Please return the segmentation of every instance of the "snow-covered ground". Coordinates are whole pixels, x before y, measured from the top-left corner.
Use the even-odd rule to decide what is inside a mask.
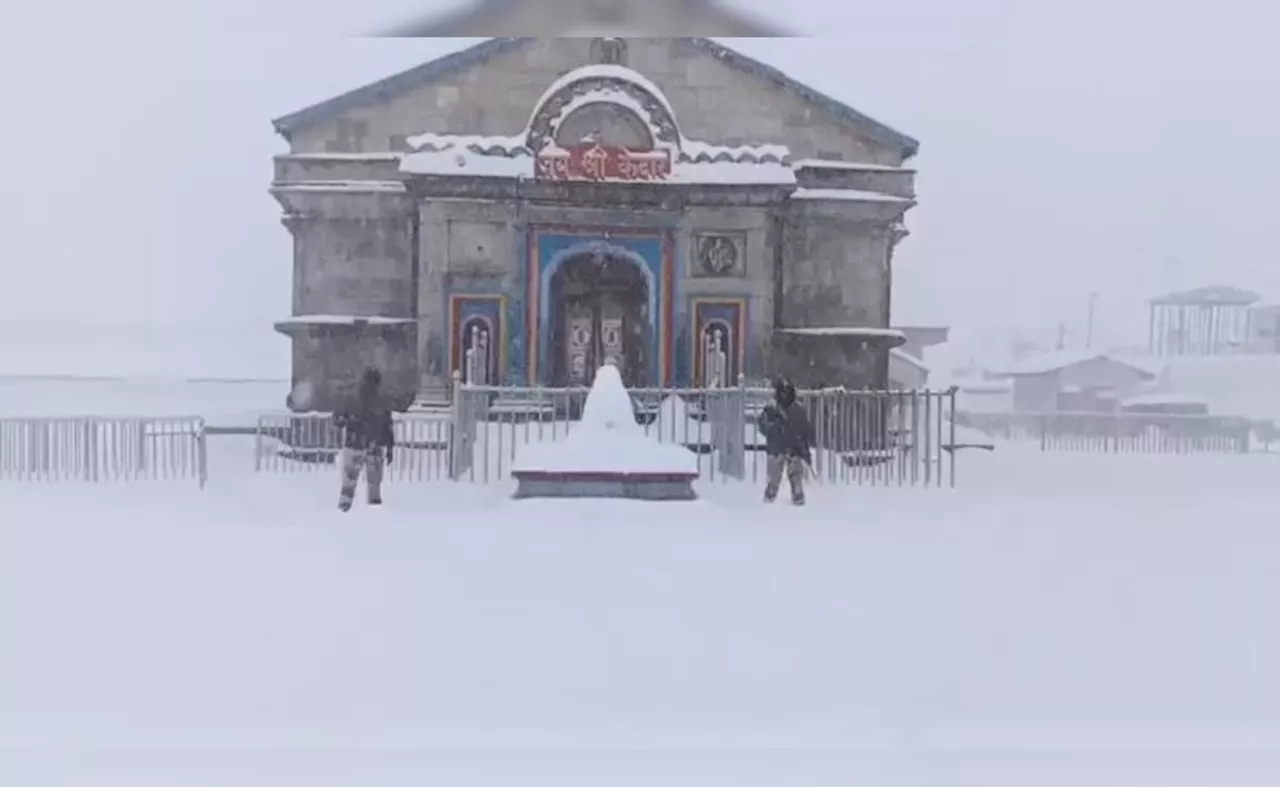
[[[757,488],[704,483],[701,502],[665,504],[507,500],[505,486],[394,484],[385,509],[338,514],[333,473],[254,476],[244,459],[248,438],[212,440],[211,484],[202,494],[189,484],[100,486],[0,485],[0,763],[11,785],[177,785],[644,784],[1105,785],[1276,784],[1274,749],[1280,742],[1280,636],[1273,609],[1280,592],[1280,533],[1274,525],[1276,457],[1114,457],[1047,455],[1012,447],[964,456],[955,492],[815,486],[807,509],[759,504]]]
[[[212,437],[208,488],[185,482],[89,486],[0,483],[0,785],[64,787],[450,785],[1020,785],[1272,785],[1280,783],[1280,637],[1272,607],[1280,591],[1280,533],[1273,525],[1280,456],[1050,455],[1012,444],[960,455],[956,490],[811,486],[808,508],[760,504],[757,485],[702,483],[696,504],[509,501],[510,485],[394,482],[385,509],[337,513],[335,471],[253,474],[253,438]],[[253,413],[278,409],[285,384],[0,380],[0,414],[203,414],[213,423],[252,423]]]

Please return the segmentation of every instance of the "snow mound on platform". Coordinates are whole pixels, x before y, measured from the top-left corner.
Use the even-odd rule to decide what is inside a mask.
[[[682,445],[661,443],[645,434],[636,421],[634,404],[623,383],[617,368],[607,363],[598,370],[584,406],[582,418],[562,441],[527,444],[518,450],[512,469],[513,473],[548,472],[562,473],[579,472],[630,474],[647,473],[698,474],[697,456]]]

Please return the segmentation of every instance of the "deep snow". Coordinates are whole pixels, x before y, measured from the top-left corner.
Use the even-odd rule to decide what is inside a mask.
[[[181,486],[0,486],[0,761],[13,785],[397,785],[445,774],[460,784],[873,784],[1274,785],[1274,748],[1280,741],[1280,636],[1274,623],[1280,564],[1270,457],[1089,457],[1000,450],[965,458],[956,492],[815,487],[807,509],[761,505],[755,488],[705,483],[698,504],[508,501],[499,486],[394,485],[386,509],[337,514],[333,474],[256,477],[242,470],[244,443],[217,441],[211,485],[203,494]]]

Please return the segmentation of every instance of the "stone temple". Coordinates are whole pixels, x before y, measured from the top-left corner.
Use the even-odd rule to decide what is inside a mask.
[[[907,235],[903,217],[914,204],[914,140],[718,42],[701,38],[496,38],[275,120],[291,151],[276,157],[272,190],[294,239],[292,315],[276,326],[293,340],[293,381],[316,390],[320,409],[372,362],[404,404],[446,389],[454,370],[465,370],[473,382],[507,385],[589,385],[592,370],[613,362],[629,386],[702,385],[712,379],[789,374],[800,383],[882,388],[887,383],[888,349],[903,338],[889,330],[894,247]]]

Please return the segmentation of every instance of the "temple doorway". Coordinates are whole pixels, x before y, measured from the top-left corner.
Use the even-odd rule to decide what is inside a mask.
[[[616,364],[625,384],[632,388],[650,384],[650,339],[652,333],[648,284],[642,270],[631,259],[605,253],[587,252],[568,259],[553,276],[550,283],[551,364],[552,384],[559,386],[590,386],[598,366],[610,361]]]

